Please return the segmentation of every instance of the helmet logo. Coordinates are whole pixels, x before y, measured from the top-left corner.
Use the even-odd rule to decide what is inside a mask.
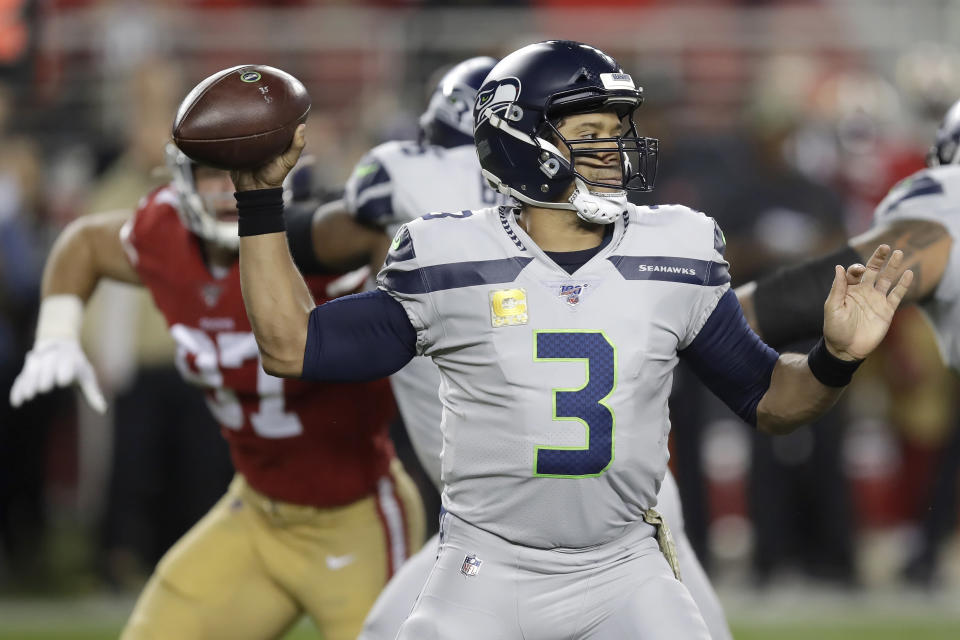
[[[520,95],[521,87],[519,79],[510,76],[483,87],[478,93],[475,109],[476,115],[476,127],[489,119],[492,114],[503,112],[508,119],[519,120],[523,115],[522,108],[511,109]]]

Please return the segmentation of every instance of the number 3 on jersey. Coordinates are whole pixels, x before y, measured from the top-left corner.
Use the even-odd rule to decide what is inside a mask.
[[[586,366],[586,382],[579,389],[553,389],[553,420],[575,420],[584,423],[586,447],[567,447],[535,446],[534,475],[539,477],[572,478],[594,477],[603,474],[613,461],[615,445],[615,414],[605,403],[616,387],[616,349],[601,331],[538,331],[534,333],[535,361],[584,361]]]

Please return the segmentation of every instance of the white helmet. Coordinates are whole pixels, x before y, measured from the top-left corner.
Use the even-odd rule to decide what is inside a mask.
[[[172,186],[179,199],[178,212],[184,225],[193,233],[205,240],[227,249],[238,249],[239,245],[238,224],[237,220],[222,220],[217,217],[215,210],[197,191],[193,167],[198,166],[172,143],[167,143],[165,150],[166,164],[172,176]]]

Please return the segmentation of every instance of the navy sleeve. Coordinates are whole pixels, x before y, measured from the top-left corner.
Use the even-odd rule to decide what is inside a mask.
[[[767,345],[748,326],[739,303],[733,290],[728,290],[721,298],[716,307],[697,336],[686,349],[678,353],[691,367],[704,384],[740,417],[755,427],[757,406],[769,387],[773,369],[779,357],[778,353]]]
[[[399,370],[415,356],[417,335],[402,305],[385,292],[373,291],[339,298],[315,308],[310,314],[302,375],[303,379],[319,381],[362,381],[382,378]]]

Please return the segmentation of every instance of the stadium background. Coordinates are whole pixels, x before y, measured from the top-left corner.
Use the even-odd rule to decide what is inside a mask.
[[[67,222],[89,212],[128,208],[164,178],[162,149],[176,105],[192,84],[220,68],[250,62],[279,66],[304,80],[313,98],[307,150],[317,157],[314,189],[334,195],[364,151],[387,138],[412,137],[437,68],[476,54],[500,55],[528,42],[555,37],[588,41],[615,55],[646,90],[647,102],[639,114],[642,133],[660,138],[662,153],[657,189],[649,200],[688,204],[718,218],[726,231],[735,284],[748,281],[772,267],[833,249],[845,235],[866,229],[872,207],[895,181],[919,168],[939,117],[960,94],[960,2],[950,0],[690,1],[373,2],[245,1],[0,0],[0,390],[7,391],[31,343],[41,267],[52,241]],[[676,389],[674,461],[684,498],[688,533],[711,572],[738,638],[960,638],[960,542],[956,533],[960,431],[957,424],[957,383],[939,364],[934,343],[919,313],[902,313],[881,352],[864,369],[831,419],[776,442],[754,436],[681,372]],[[87,317],[85,343],[113,408],[104,418],[91,413],[70,391],[51,394],[17,412],[0,402],[0,638],[95,638],[115,636],[154,560],[219,495],[230,475],[218,434],[165,415],[170,404],[196,397],[175,380],[170,342],[148,298],[121,286],[101,286]],[[305,624],[293,636],[313,637]]]

